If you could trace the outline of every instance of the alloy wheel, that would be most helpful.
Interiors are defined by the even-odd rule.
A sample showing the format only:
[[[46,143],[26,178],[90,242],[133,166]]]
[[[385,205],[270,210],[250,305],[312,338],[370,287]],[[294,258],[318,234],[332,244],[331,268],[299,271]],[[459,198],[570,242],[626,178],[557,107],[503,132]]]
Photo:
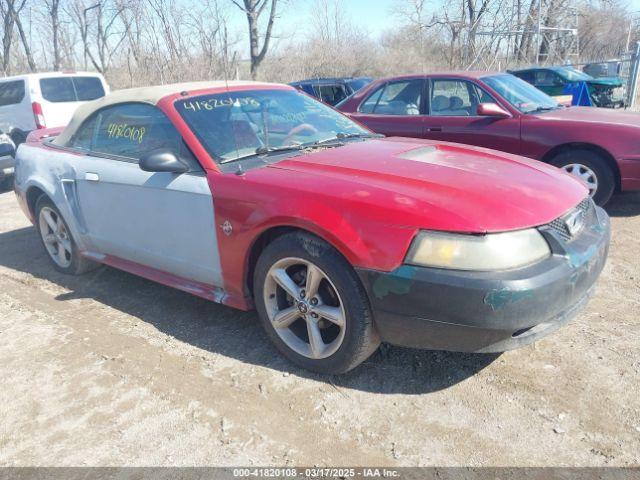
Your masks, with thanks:
[[[345,337],[346,317],[344,306],[338,291],[328,275],[312,262],[298,258],[285,258],[276,262],[269,270],[264,283],[264,300],[269,320],[275,331],[287,346],[300,355],[312,359],[320,359],[330,357],[339,349]]]
[[[43,242],[48,253],[53,261],[59,266],[63,268],[69,268],[72,262],[72,245],[70,237],[66,227],[60,215],[54,210],[48,207],[44,207],[40,210],[39,219],[39,228]]]

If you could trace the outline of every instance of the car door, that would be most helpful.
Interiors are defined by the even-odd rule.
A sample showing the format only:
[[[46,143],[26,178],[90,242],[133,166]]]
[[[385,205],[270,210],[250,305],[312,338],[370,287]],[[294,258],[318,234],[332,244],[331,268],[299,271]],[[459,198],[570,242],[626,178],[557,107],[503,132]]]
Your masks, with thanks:
[[[350,115],[353,119],[362,123],[375,132],[389,136],[412,137],[421,137],[423,129],[423,119],[422,114],[424,101],[424,79],[408,79],[389,82],[381,86],[373,92],[360,105],[357,112]]]
[[[82,125],[70,142],[69,147],[86,153],[78,156],[74,164],[79,208],[89,244],[100,254],[105,254],[156,269],[186,279],[222,287],[221,269],[217,243],[212,196],[205,174],[168,118],[155,106],[137,103],[129,103],[107,107],[97,112]],[[164,172],[147,172],[140,169],[138,162],[142,155],[155,149],[170,149],[190,165],[190,171],[183,174]]]
[[[476,83],[469,80],[456,78],[437,78],[429,79],[429,100],[422,133],[423,138],[459,143],[491,148],[516,154],[520,152],[520,118],[511,116],[507,118],[483,116],[477,115],[477,108],[480,103],[498,103],[495,99]]]

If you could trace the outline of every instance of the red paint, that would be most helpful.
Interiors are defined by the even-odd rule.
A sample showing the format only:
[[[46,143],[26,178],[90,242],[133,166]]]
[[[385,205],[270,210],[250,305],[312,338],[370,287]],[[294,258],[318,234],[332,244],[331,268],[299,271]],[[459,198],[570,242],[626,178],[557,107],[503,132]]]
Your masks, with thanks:
[[[615,161],[620,175],[622,190],[640,190],[640,168],[636,159],[640,154],[640,114],[617,110],[574,107],[537,114],[522,114],[485,83],[482,78],[496,74],[485,72],[454,72],[425,75],[417,75],[389,78],[376,81],[359,91],[341,106],[341,110],[375,131],[384,134],[455,142],[485,147],[522,155],[538,160],[549,161],[555,148],[576,143],[595,146],[607,152]],[[478,85],[490,93],[512,117],[506,118],[466,117],[417,115],[412,116],[371,115],[358,113],[358,106],[385,82],[412,79],[426,79],[447,78],[467,80]]]
[[[173,106],[175,101],[197,95],[227,91],[220,88],[170,95],[157,104],[175,124],[205,170],[213,196],[219,250],[224,280],[224,291],[134,263],[111,257],[95,259],[124,270],[232,306],[245,309],[251,307],[250,292],[246,291],[250,251],[260,235],[272,227],[295,227],[314,233],[334,246],[353,266],[388,271],[400,266],[417,231],[423,229],[476,233],[522,229],[547,223],[563,214],[587,195],[586,189],[572,177],[554,168],[516,156],[478,148],[413,139],[385,139],[351,142],[344,146],[307,153],[267,166],[250,170],[242,175],[222,173],[194,136]],[[228,90],[292,88],[285,86],[234,86]],[[232,222],[233,232],[226,236],[220,226],[226,221]]]
[[[50,137],[54,137],[58,135],[63,131],[65,127],[53,127],[55,128],[43,129],[39,129],[31,131],[28,135],[26,139],[27,144],[34,144],[30,146],[39,146],[46,138]]]
[[[84,256],[90,259],[147,279],[167,286],[181,290],[208,300],[238,308],[245,308],[245,303],[237,301],[228,295],[221,289],[203,283],[190,280],[150,267],[109,255],[96,255],[83,253]]]
[[[265,167],[251,170],[244,175],[210,173],[208,177],[214,199],[219,246],[226,291],[235,297],[244,296],[250,248],[261,233],[274,226],[290,226],[307,230],[326,240],[342,253],[353,266],[389,271],[401,265],[415,233],[420,229],[479,233],[520,229],[547,223],[563,214],[586,196],[586,189],[576,180],[552,167],[519,157],[471,147],[407,139],[383,139],[352,143],[343,147],[306,154]],[[434,147],[422,160],[409,160],[398,157],[405,151]],[[220,226],[226,219],[232,223],[233,234],[225,236]]]

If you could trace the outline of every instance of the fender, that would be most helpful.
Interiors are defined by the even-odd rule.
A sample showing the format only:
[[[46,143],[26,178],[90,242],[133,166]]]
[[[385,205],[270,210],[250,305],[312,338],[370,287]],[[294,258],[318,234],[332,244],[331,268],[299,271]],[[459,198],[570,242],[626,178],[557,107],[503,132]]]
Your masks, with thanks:
[[[247,302],[243,308],[249,308],[246,289],[251,251],[257,240],[267,230],[277,227],[297,228],[314,234],[326,241],[339,251],[353,266],[390,272],[401,264],[415,234],[416,229],[384,224],[373,220],[364,212],[358,212],[351,208],[342,208],[342,202],[329,195],[320,197],[292,192],[275,185],[255,184],[248,178],[252,172],[246,176],[208,172],[209,185],[212,190],[221,263],[225,290],[235,304]]]
[[[60,211],[80,249],[85,251],[87,246],[83,242],[86,231],[75,188],[75,173],[71,165],[64,161],[59,159],[60,151],[54,156],[51,151],[38,145],[23,144],[18,149],[16,156],[16,166],[15,189],[20,205],[35,226],[37,220],[28,203],[28,194],[31,189],[37,188],[47,195]]]

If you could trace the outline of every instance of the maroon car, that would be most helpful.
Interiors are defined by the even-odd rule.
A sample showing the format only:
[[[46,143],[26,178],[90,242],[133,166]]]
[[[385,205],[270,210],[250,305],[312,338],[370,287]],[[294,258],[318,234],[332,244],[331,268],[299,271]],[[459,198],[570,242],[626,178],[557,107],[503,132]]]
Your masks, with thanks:
[[[617,110],[561,106],[553,99],[517,77],[506,73],[464,72],[406,76],[383,79],[374,82],[339,104],[338,108],[376,132],[390,136],[414,137],[461,143],[490,148],[521,155],[553,164],[582,179],[587,185],[597,204],[604,205],[615,191],[640,190],[640,115]]]

